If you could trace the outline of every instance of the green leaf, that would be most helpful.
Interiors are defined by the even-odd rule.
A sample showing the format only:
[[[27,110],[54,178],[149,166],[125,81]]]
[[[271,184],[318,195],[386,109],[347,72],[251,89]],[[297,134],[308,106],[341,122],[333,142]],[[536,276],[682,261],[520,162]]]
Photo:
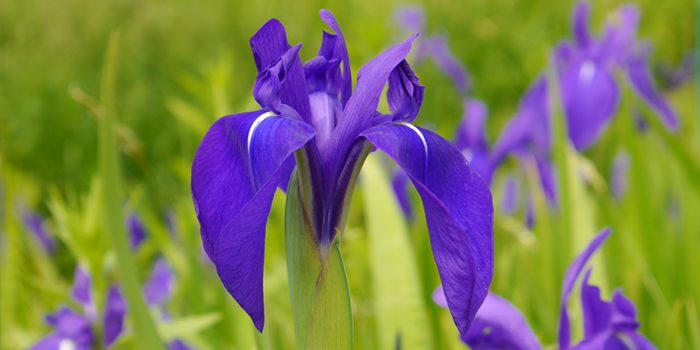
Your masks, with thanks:
[[[172,340],[176,338],[192,336],[214,325],[222,319],[222,315],[218,312],[214,312],[201,315],[178,318],[170,322],[159,325],[158,330],[162,338],[168,341]]]
[[[369,156],[363,168],[361,182],[367,226],[368,246],[370,253],[373,292],[375,300],[378,334],[380,338],[380,349],[390,349],[395,345],[397,333],[401,335],[403,349],[427,349],[432,343],[427,313],[421,293],[421,287],[416,255],[410,239],[406,222],[393,193],[390,181],[382,169],[377,156]]]
[[[113,31],[110,36],[101,83],[101,103],[103,107],[104,114],[99,123],[99,147],[98,160],[101,177],[103,181],[102,207],[103,213],[102,217],[104,230],[110,237],[116,254],[118,269],[121,276],[123,291],[128,303],[129,313],[134,322],[135,340],[137,347],[143,349],[164,349],[163,344],[159,338],[142,294],[137,278],[137,270],[130,252],[122,217],[120,191],[121,184],[120,179],[119,154],[113,127],[115,122],[114,89],[115,62],[119,35],[118,31]]]

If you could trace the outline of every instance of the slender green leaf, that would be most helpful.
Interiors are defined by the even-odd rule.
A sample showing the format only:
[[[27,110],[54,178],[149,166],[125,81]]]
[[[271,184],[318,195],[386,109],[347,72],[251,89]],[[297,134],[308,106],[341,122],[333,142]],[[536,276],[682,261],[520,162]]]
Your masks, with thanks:
[[[119,34],[116,30],[110,35],[101,84],[101,102],[104,112],[104,116],[99,122],[99,163],[100,171],[103,182],[103,194],[102,201],[104,231],[111,237],[112,245],[116,253],[117,263],[122,282],[122,288],[127,300],[130,314],[133,320],[136,344],[139,348],[153,350],[164,349],[163,344],[159,338],[154,324],[142,295],[141,290],[137,277],[137,270],[130,252],[122,217],[120,193],[120,178],[119,155],[113,127],[115,122],[114,89],[115,63]]]
[[[200,332],[212,326],[220,321],[222,317],[221,313],[218,312],[208,313],[208,314],[178,318],[172,321],[159,325],[158,330],[162,338],[169,341],[179,337],[195,335]]]
[[[368,243],[370,256],[377,325],[381,349],[390,349],[396,342],[396,336],[400,333],[403,349],[425,349],[432,343],[426,308],[421,295],[421,286],[415,251],[410,239],[406,222],[391,189],[391,184],[387,176],[382,170],[377,156],[369,156],[363,168],[360,185],[362,189],[367,226]]]

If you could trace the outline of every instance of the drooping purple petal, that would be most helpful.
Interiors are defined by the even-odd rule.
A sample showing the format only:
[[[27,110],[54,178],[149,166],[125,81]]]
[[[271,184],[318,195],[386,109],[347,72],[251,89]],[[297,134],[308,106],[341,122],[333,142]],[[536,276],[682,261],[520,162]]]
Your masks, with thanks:
[[[588,28],[590,5],[587,1],[579,1],[575,6],[573,16],[573,33],[577,43],[579,47],[584,48],[589,45],[591,40],[591,36]]]
[[[571,64],[560,77],[560,86],[564,110],[566,115],[570,138],[577,150],[584,150],[596,141],[613,116],[617,107],[620,95],[618,86],[613,77],[603,65],[591,60],[585,59]]]
[[[259,76],[271,64],[285,54],[292,47],[287,41],[285,28],[277,19],[271,19],[262,26],[250,40],[251,47]],[[288,68],[285,75],[284,82],[280,87],[279,94],[281,103],[292,107],[301,117],[305,122],[310,123],[311,114],[310,109],[302,63],[300,58],[297,55],[293,63]]]
[[[657,350],[658,348],[648,339],[643,335],[637,332],[627,331],[625,332],[620,332],[630,338],[637,350]]]
[[[27,209],[24,208],[22,217],[24,225],[35,235],[39,242],[46,252],[51,253],[55,253],[56,245],[54,239],[45,226],[43,218],[37,214]]]
[[[422,104],[424,91],[424,86],[419,83],[419,79],[415,75],[405,59],[400,64],[396,66],[389,76],[388,83],[387,99],[390,111],[393,113],[393,122],[400,121],[411,122],[415,119]]]
[[[659,115],[667,128],[675,132],[678,128],[678,116],[666,99],[657,88],[653,77],[648,65],[648,59],[643,55],[634,55],[628,60],[627,71],[628,76],[634,91],[652,107]]]
[[[105,305],[103,326],[104,338],[104,346],[109,347],[119,336],[123,330],[124,317],[125,317],[127,305],[117,285],[114,285],[109,288]]]
[[[294,119],[258,111],[228,116],[218,120],[206,134],[195,155],[192,170],[192,192],[205,250],[215,265],[225,287],[253,319],[259,331],[264,323],[262,292],[262,272],[264,257],[265,227],[275,190],[282,175],[281,167],[294,151],[300,148],[314,136],[314,131],[310,126]],[[293,111],[283,105],[281,110],[284,116]]]
[[[150,306],[156,306],[163,305],[171,296],[174,283],[174,275],[168,263],[163,258],[158,258],[155,263],[151,275],[144,285],[143,290],[146,301]]]
[[[466,336],[462,337],[462,340],[469,345],[471,349],[476,350],[508,349],[513,350],[538,350],[542,349],[540,342],[534,334],[521,312],[513,305],[505,299],[493,293],[489,293],[474,319],[473,323]]]
[[[567,301],[573,289],[577,279],[589,259],[608,237],[611,233],[611,228],[605,228],[598,233],[591,241],[588,245],[575,259],[569,267],[565,275],[560,304],[560,315],[558,337],[559,345],[560,349],[567,349],[570,345],[571,337],[570,322],[567,310]]]
[[[478,174],[472,170],[461,152],[452,144],[436,134],[406,123],[378,126],[366,131],[362,135],[378,148],[384,151],[405,170],[423,200],[433,253],[440,275],[448,304],[454,320],[461,334],[465,335],[479,307],[486,297],[493,273],[493,205],[490,191]]]
[[[600,289],[597,287],[589,284],[589,280],[592,268],[589,268],[584,277],[581,288],[581,297],[583,313],[584,329],[584,334],[585,338],[589,338],[607,330],[612,314],[612,308],[610,304],[602,300],[600,294]]]
[[[392,177],[392,187],[402,210],[407,220],[411,221],[413,218],[413,210],[408,190],[409,183],[409,179],[405,172],[401,169],[397,168],[394,173]]]
[[[612,167],[611,173],[610,188],[612,193],[615,198],[621,198],[625,193],[627,189],[627,181],[628,171],[630,166],[631,160],[629,156],[626,152],[622,151],[615,156]]]
[[[146,234],[146,230],[143,223],[140,218],[136,213],[130,213],[125,220],[125,225],[129,232],[130,242],[130,246],[132,250],[137,249],[141,243],[145,238]]]
[[[518,208],[519,198],[518,199],[519,191],[519,185],[517,181],[513,176],[510,175],[506,177],[505,183],[503,189],[503,194],[501,200],[501,211],[505,214],[511,215],[516,212]]]
[[[459,91],[464,94],[468,93],[471,87],[469,75],[465,67],[454,55],[450,49],[445,38],[441,35],[434,35],[425,41],[429,41],[429,46],[428,53],[433,59],[437,66],[452,79]]]
[[[539,155],[535,155],[535,161],[540,179],[540,183],[542,187],[544,193],[548,202],[553,204],[557,202],[557,181],[556,172],[554,166],[548,158]]]

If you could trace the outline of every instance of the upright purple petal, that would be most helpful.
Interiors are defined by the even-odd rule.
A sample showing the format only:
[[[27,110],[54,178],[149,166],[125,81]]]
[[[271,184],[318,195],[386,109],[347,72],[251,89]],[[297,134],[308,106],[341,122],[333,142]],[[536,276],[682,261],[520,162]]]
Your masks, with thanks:
[[[352,94],[352,72],[350,66],[348,51],[343,34],[333,14],[329,11],[323,8],[320,12],[321,19],[334,31],[337,36],[337,40],[335,41],[334,56],[339,58],[342,62],[343,69],[342,73],[341,96],[341,105],[344,107],[349,100]]]
[[[471,87],[469,75],[465,67],[454,55],[450,49],[445,38],[440,35],[435,35],[428,39],[429,41],[429,53],[439,68],[452,79],[459,91],[464,94],[468,93]]]
[[[509,349],[512,350],[541,350],[542,346],[525,319],[521,312],[513,305],[505,299],[493,293],[489,293],[483,304],[479,310],[473,323],[466,336],[462,337],[462,340],[469,345],[471,349],[476,350]]]
[[[174,274],[167,262],[163,258],[158,258],[155,263],[151,275],[144,285],[143,290],[146,301],[150,306],[156,306],[163,305],[171,296],[174,283]]]
[[[563,104],[567,119],[569,135],[575,147],[579,150],[585,149],[596,141],[615,113],[620,97],[619,89],[613,77],[604,65],[600,64],[595,61],[586,59],[571,64],[567,70],[560,77],[560,86]]]
[[[54,253],[56,248],[55,242],[52,236],[47,229],[43,219],[38,214],[24,208],[22,218],[25,227],[31,231],[37,239],[46,252],[50,253]]]
[[[256,101],[264,108],[279,114],[279,109],[282,103],[281,96],[284,91],[283,86],[288,72],[297,61],[299,59],[298,54],[301,44],[298,44],[288,50],[279,58],[273,62],[259,74],[254,84],[253,95]]]
[[[558,338],[560,350],[569,348],[571,340],[570,329],[570,323],[567,310],[567,301],[573,289],[577,279],[589,259],[608,237],[611,233],[611,228],[605,228],[598,233],[591,241],[587,247],[579,254],[569,267],[565,275],[560,304],[560,314]]]
[[[306,124],[290,118],[257,111],[228,116],[220,119],[212,126],[203,139],[194,157],[192,171],[192,193],[205,251],[214,263],[225,287],[251,317],[260,331],[264,323],[262,291],[262,272],[264,260],[265,228],[276,186],[280,183],[282,165],[293,152],[300,148],[314,136],[314,131]],[[294,113],[288,108],[282,108],[283,113]]]
[[[597,287],[589,284],[589,280],[592,268],[589,268],[584,277],[581,288],[581,297],[583,313],[584,329],[584,334],[585,338],[589,338],[607,330],[612,314],[612,308],[610,304],[602,300],[600,294],[600,289]]]
[[[143,223],[140,218],[136,213],[130,213],[125,220],[125,225],[129,231],[130,239],[130,246],[132,250],[137,249],[146,236],[146,230]]]
[[[119,290],[118,286],[114,285],[109,288],[105,305],[103,329],[104,335],[104,346],[107,347],[114,343],[114,342],[119,336],[123,330],[124,317],[125,317],[127,305]]]
[[[82,305],[87,318],[93,321],[96,317],[97,311],[91,295],[91,279],[86,270],[79,266],[75,270],[74,282],[71,291],[73,298]]]
[[[589,45],[591,40],[591,36],[588,28],[590,5],[587,1],[579,1],[575,6],[573,16],[573,29],[574,37],[579,47],[585,48]]]
[[[513,176],[510,175],[506,177],[505,183],[503,189],[503,194],[501,200],[501,211],[505,214],[511,215],[517,211],[519,202],[519,185],[517,181]]]
[[[413,218],[413,210],[410,198],[408,191],[409,179],[405,172],[401,169],[397,168],[392,177],[392,187],[402,210],[407,220],[411,221]]]
[[[461,335],[465,335],[477,311],[486,297],[493,273],[493,205],[490,191],[479,175],[473,171],[460,151],[448,141],[434,133],[406,123],[377,126],[361,134],[377,147],[385,152],[405,170],[423,200],[433,253],[443,285],[448,305]]]
[[[653,77],[648,65],[647,57],[644,55],[634,55],[628,60],[627,73],[632,86],[637,94],[659,114],[663,122],[668,129],[675,131],[678,129],[678,116],[666,99],[657,88]]]
[[[393,121],[405,121],[410,123],[415,119],[422,104],[424,91],[424,86],[419,83],[419,80],[405,59],[400,64],[395,67],[388,79],[388,86],[387,97],[389,108],[393,115]]]
[[[259,76],[266,68],[285,54],[291,47],[287,41],[285,27],[276,19],[271,19],[262,26],[250,40],[251,47]],[[302,63],[300,58],[296,56],[293,62],[286,71],[284,82],[280,87],[279,94],[281,103],[288,105],[294,109],[307,123],[310,123],[311,114],[310,109]]]

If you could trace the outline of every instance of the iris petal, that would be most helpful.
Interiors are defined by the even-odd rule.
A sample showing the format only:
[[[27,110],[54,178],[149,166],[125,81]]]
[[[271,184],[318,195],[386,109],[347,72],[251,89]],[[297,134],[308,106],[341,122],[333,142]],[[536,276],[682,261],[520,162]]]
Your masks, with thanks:
[[[519,350],[539,350],[543,348],[522,314],[517,308],[505,299],[493,293],[489,293],[479,311],[467,335],[461,339],[466,343],[474,350],[506,349]]]
[[[583,313],[584,329],[584,333],[586,338],[594,336],[606,330],[609,324],[612,313],[612,309],[609,303],[602,300],[600,294],[600,289],[596,286],[590,285],[589,280],[592,268],[589,268],[584,277],[581,289],[581,296]]]
[[[565,275],[561,298],[560,309],[559,332],[558,337],[560,349],[568,349],[571,340],[570,327],[570,323],[566,306],[569,296],[573,289],[577,279],[589,259],[608,237],[611,233],[611,228],[605,228],[598,233],[591,241],[587,247],[579,254],[569,267]]]
[[[121,294],[116,284],[109,289],[105,306],[104,317],[104,345],[107,347],[111,345],[118,337],[122,333],[123,329],[124,318],[126,313],[126,303]]]
[[[584,48],[588,46],[591,40],[590,35],[588,28],[590,5],[587,1],[581,1],[576,4],[574,11],[573,20],[573,30],[574,36],[579,47]]]
[[[290,118],[269,115],[262,110],[223,117],[216,122],[206,134],[195,155],[192,170],[192,191],[205,250],[215,265],[225,287],[253,319],[260,331],[264,322],[262,295],[262,270],[264,259],[265,226],[276,187],[284,175],[286,161],[294,151],[300,148],[314,136],[314,130],[304,123]],[[281,112],[286,113],[284,104]]]
[[[143,289],[146,301],[149,305],[154,306],[161,305],[167,301],[171,294],[174,281],[174,276],[172,271],[166,261],[160,258],[155,263],[151,275],[144,285]]]
[[[337,37],[335,41],[334,53],[333,56],[342,60],[342,73],[341,96],[341,105],[344,107],[349,100],[352,94],[352,74],[350,66],[348,51],[343,34],[333,14],[329,11],[323,8],[320,12],[321,19],[336,33]]]
[[[389,108],[393,115],[393,121],[398,121],[402,120],[410,123],[415,119],[422,104],[424,91],[424,86],[419,83],[419,79],[413,72],[406,60],[402,60],[400,64],[395,67],[388,79],[388,84],[387,99]]]
[[[405,123],[377,126],[361,134],[377,147],[385,152],[405,170],[423,200],[434,258],[437,264],[448,304],[455,322],[461,334],[465,335],[479,307],[486,297],[493,273],[493,205],[490,191],[478,174],[473,171],[460,151],[448,141],[434,133]]]
[[[287,41],[285,28],[277,19],[271,19],[262,26],[250,40],[251,46],[259,76],[271,63],[277,60],[288,51],[291,47]],[[280,87],[279,94],[281,103],[292,107],[305,121],[310,122],[310,110],[305,79],[301,60],[297,55],[287,70],[284,83]]]
[[[666,99],[657,88],[653,77],[648,65],[647,58],[642,55],[636,55],[628,61],[627,73],[634,91],[652,107],[660,116],[667,128],[674,131],[678,129],[678,116]]]

